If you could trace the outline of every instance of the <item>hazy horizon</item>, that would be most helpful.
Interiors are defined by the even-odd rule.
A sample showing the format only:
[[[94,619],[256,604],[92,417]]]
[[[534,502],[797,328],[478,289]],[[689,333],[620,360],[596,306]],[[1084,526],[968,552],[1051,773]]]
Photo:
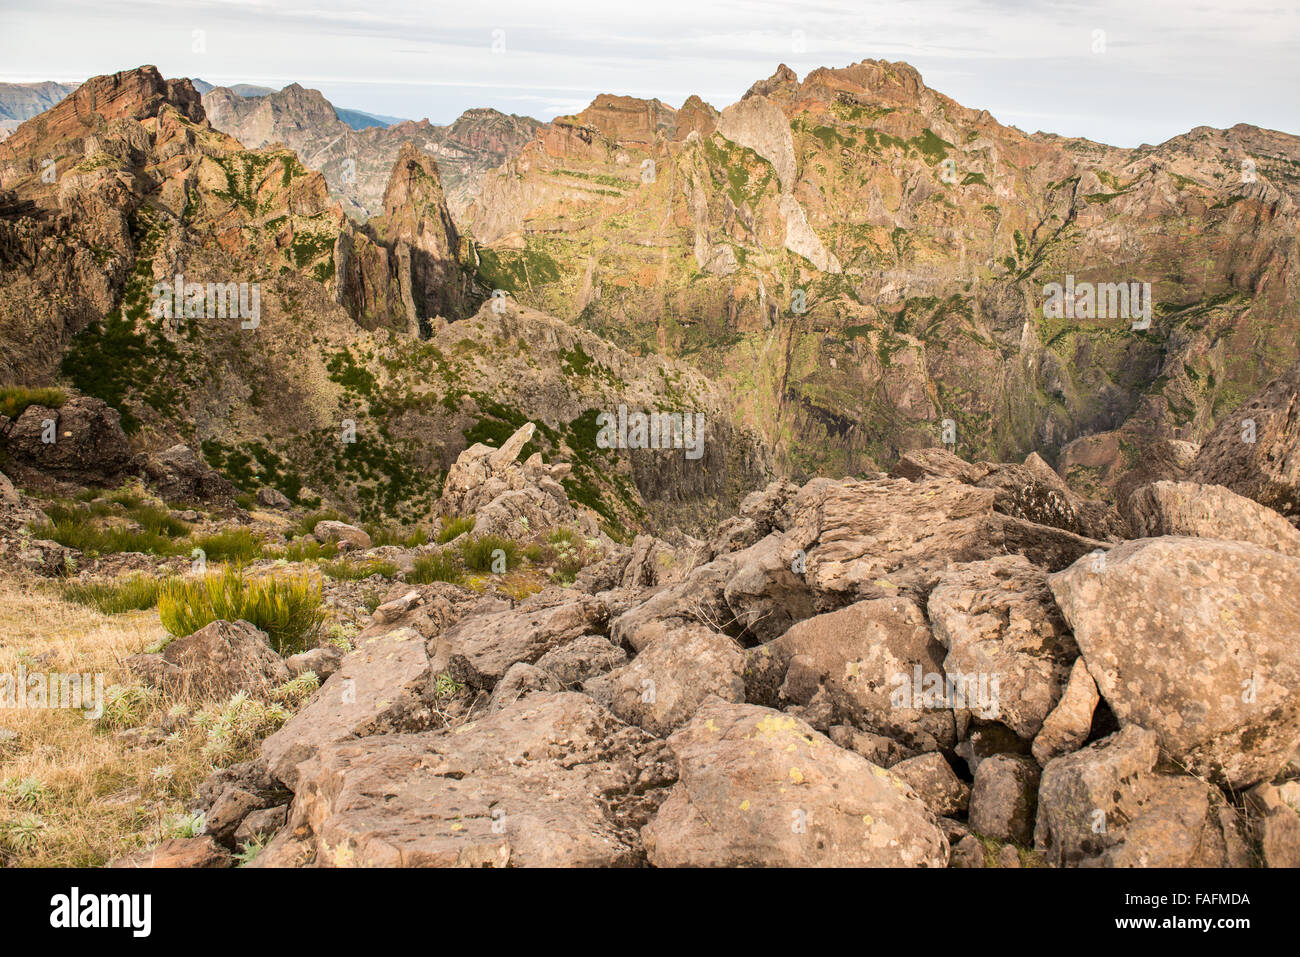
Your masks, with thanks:
[[[470,7],[402,1],[378,8],[328,1],[306,10],[284,0],[124,0],[109,10],[83,0],[0,0],[0,81],[82,81],[91,76],[155,63],[165,76],[198,78],[221,86],[245,83],[277,89],[294,82],[319,90],[337,107],[445,124],[473,106],[549,119],[583,109],[599,92],[657,98],[675,107],[695,93],[721,110],[784,62],[802,77],[819,66],[840,67],[865,58],[907,61],[920,71],[927,85],[970,108],[986,109],[1004,124],[1125,146],[1162,142],[1197,126],[1229,127],[1241,123],[1300,133],[1294,48],[1300,22],[1297,6],[1247,2],[1229,12],[1160,0],[1140,6],[1111,0],[1090,4],[1053,0],[881,0],[868,4],[826,0],[800,8],[773,2],[667,3],[616,9],[589,2],[568,2],[544,10],[515,1]]]

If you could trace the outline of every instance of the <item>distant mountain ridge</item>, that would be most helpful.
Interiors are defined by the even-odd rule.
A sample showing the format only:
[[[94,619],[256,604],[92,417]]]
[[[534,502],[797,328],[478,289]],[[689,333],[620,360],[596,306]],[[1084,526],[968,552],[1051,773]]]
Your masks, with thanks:
[[[482,175],[517,154],[544,124],[531,118],[509,115],[490,109],[469,110],[449,126],[435,126],[427,120],[388,123],[392,118],[335,108],[320,92],[294,83],[279,91],[254,98],[239,95],[233,88],[215,87],[203,95],[203,104],[211,125],[255,149],[280,141],[297,152],[307,168],[322,171],[332,193],[340,198],[350,216],[363,219],[383,212],[383,195],[389,174],[404,142],[411,142],[437,161],[450,210],[458,219],[480,188]]]

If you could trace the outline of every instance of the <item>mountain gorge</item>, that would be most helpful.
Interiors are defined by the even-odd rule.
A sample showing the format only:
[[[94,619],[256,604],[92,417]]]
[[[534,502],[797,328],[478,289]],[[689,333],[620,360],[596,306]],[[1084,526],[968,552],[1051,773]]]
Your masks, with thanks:
[[[1283,370],[1297,354],[1296,197],[1300,142],[1294,136],[1242,126],[1223,131],[1201,128],[1159,146],[1125,150],[1043,134],[1027,135],[929,89],[907,64],[866,61],[843,69],[813,71],[801,82],[785,67],[720,112],[694,97],[676,112],[656,102],[600,97],[583,114],[559,119],[502,170],[491,173],[465,219],[480,243],[483,275],[521,300],[596,331],[627,348],[681,356],[727,385],[741,420],[768,435],[783,469],[794,475],[848,472],[889,464],[903,449],[934,443],[950,418],[961,454],[1008,458],[1039,450],[1079,484],[1108,494],[1121,469],[1157,457],[1176,471],[1183,443],[1199,443],[1218,415]],[[1127,317],[1046,317],[1044,287],[1070,277],[1082,283],[1151,283],[1150,327],[1134,331]]]

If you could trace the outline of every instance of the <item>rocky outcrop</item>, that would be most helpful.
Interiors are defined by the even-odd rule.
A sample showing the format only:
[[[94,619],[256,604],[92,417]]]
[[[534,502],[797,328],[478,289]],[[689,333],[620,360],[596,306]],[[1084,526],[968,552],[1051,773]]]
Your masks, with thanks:
[[[675,775],[671,761],[661,754],[662,745],[642,731],[621,724],[590,698],[576,693],[536,693],[458,730],[383,735],[326,745],[301,770],[288,825],[259,858],[262,866],[311,862],[318,866],[467,866],[528,867],[636,865],[643,859],[637,830]]]
[[[1300,558],[1300,531],[1276,512],[1218,485],[1201,485],[1196,483],[1162,481],[1138,488],[1127,500],[1128,520],[1136,537],[1188,536],[1244,541]]]
[[[1190,477],[1198,482],[1223,486],[1274,510],[1300,527],[1300,362],[1283,375],[1270,382],[1233,412],[1222,417],[1203,443],[1193,463]]]
[[[900,779],[855,754],[839,748],[802,721],[764,708],[710,699],[690,723],[667,740],[679,767],[679,781],[642,833],[649,862],[656,866],[947,866],[948,842],[925,803]]]
[[[290,679],[290,675],[284,662],[268,643],[265,633],[245,621],[230,622],[217,620],[188,636],[171,641],[160,653],[133,656],[127,663],[131,670],[175,696],[190,699],[223,701],[238,692],[265,699],[275,687]]]
[[[1086,558],[1048,580],[1100,692],[1123,726],[1134,725],[1156,733],[1161,747],[1191,771],[1237,788],[1273,778],[1286,764],[1300,742],[1300,703],[1294,692],[1300,679],[1300,649],[1291,638],[1300,633],[1300,613],[1293,599],[1295,583],[1300,580],[1300,559],[1245,543],[1194,538],[1165,537],[1127,542],[1096,558]]]
[[[178,444],[159,452],[140,455],[133,463],[133,467],[164,500],[170,503],[209,503],[225,507],[233,506],[237,491],[231,482],[205,462],[188,445]]]
[[[131,461],[131,450],[121,426],[119,413],[101,400],[85,396],[74,396],[57,409],[34,404],[27,407],[6,429],[3,436],[5,449],[14,463],[55,477],[89,483],[106,484],[122,477]]]

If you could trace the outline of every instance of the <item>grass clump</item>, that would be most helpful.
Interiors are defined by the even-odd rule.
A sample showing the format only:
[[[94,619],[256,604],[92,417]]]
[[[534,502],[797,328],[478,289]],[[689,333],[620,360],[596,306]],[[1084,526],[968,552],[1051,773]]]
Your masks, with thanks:
[[[473,529],[476,519],[474,515],[466,517],[442,517],[442,526],[436,537],[436,543],[444,544]]]
[[[522,550],[517,542],[494,534],[477,537],[470,537],[462,541],[460,548],[465,566],[473,570],[485,572],[492,572],[494,560],[498,551],[504,554],[506,571],[517,568],[521,560]]]
[[[228,568],[221,573],[194,579],[180,579],[167,583],[159,597],[159,612],[162,623],[169,633],[177,637],[186,636],[214,621],[247,621],[267,634],[271,646],[281,655],[287,656],[304,650],[318,634],[326,617],[320,583],[306,578],[279,579],[273,578],[248,580],[241,569]]]
[[[0,413],[12,419],[17,417],[31,405],[36,405],[48,408],[60,408],[66,401],[66,395],[63,390],[56,388],[49,388],[18,386],[0,387]]]
[[[394,546],[406,548],[414,548],[428,543],[428,533],[424,528],[405,529],[386,526],[365,525],[364,529],[370,537],[373,547],[388,546]]]
[[[102,613],[110,615],[152,608],[157,605],[163,584],[163,580],[143,575],[138,575],[107,582],[66,582],[60,589],[64,598],[96,609]]]
[[[263,550],[263,541],[247,529],[228,529],[193,538],[193,546],[202,549],[207,560],[212,561],[232,561],[240,563],[249,562],[260,556]]]
[[[323,544],[311,539],[304,538],[293,541],[283,548],[268,550],[267,555],[272,558],[283,559],[289,562],[315,562],[334,559],[338,554],[338,543],[332,542]]]
[[[321,571],[327,576],[336,580],[356,581],[365,579],[377,574],[390,579],[396,576],[398,569],[397,565],[390,561],[374,559],[362,562],[355,562],[343,559],[321,565]]]
[[[434,582],[447,582],[460,585],[465,579],[464,567],[450,554],[445,552],[419,556],[415,561],[413,569],[407,576],[407,582],[418,584],[430,584]]]

